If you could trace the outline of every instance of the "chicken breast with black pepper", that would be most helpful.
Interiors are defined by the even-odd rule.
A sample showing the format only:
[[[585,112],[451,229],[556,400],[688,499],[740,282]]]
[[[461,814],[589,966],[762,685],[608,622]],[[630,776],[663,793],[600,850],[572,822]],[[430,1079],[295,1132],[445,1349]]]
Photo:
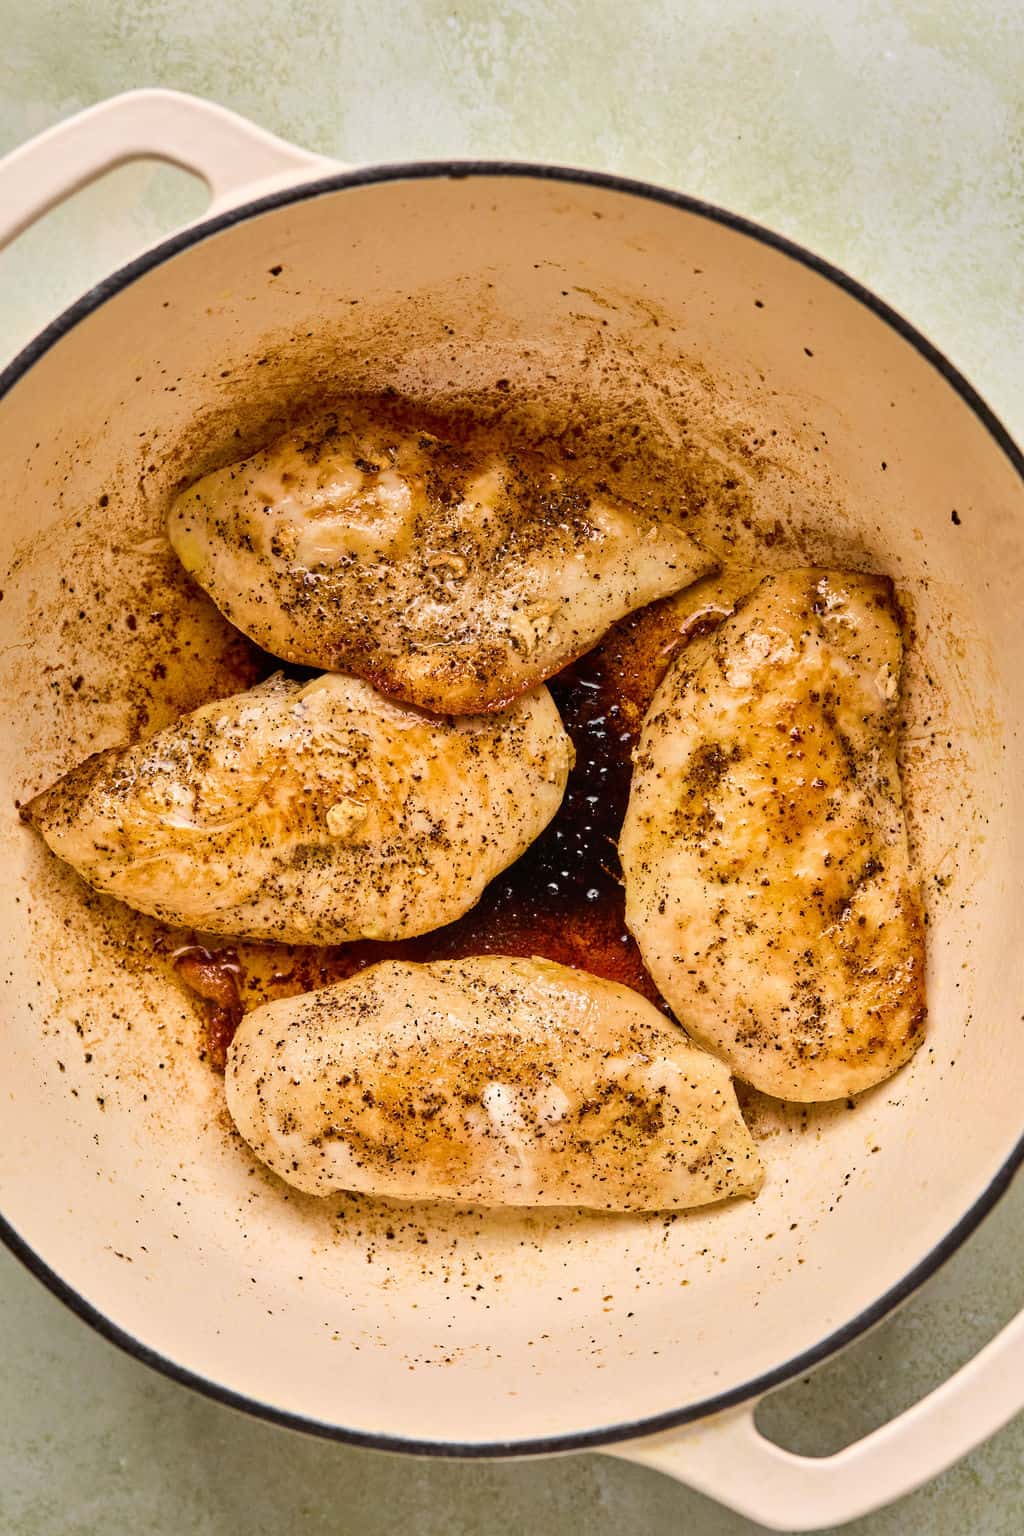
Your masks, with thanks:
[[[547,688],[536,688],[503,713],[445,721],[384,699],[363,681],[329,674],[306,684],[279,675],[242,694],[205,706],[144,741],[95,755],[25,806],[23,815],[90,884],[157,918],[221,935],[326,944],[361,938],[400,939],[431,931],[459,917],[477,901],[488,881],[520,855],[553,817],[562,799],[573,751]]]
[[[207,475],[178,496],[168,516],[168,536],[182,563],[233,624],[266,649],[287,661],[356,674],[388,694],[442,714],[474,713],[502,707],[586,651],[623,614],[688,585],[715,564],[666,512],[647,512],[574,479],[571,462],[482,445],[457,447],[430,434],[331,415],[283,437],[252,457]]]
[[[644,723],[620,845],[628,922],[656,985],[688,1031],[720,1056],[738,1076],[772,1096],[803,1101],[834,1099],[867,1088],[899,1069],[922,1042],[926,1018],[924,933],[918,889],[910,865],[896,748],[902,651],[901,628],[890,581],[872,575],[805,569],[766,578],[712,634],[690,642],[663,680]]]
[[[484,1204],[588,1206],[606,1210],[676,1209],[757,1191],[763,1172],[725,1067],[694,1045],[650,1003],[628,988],[543,960],[487,956],[434,964],[381,963],[336,986],[260,1006],[243,1019],[228,1053],[226,1099],[235,1124],[257,1155],[285,1181],[316,1195],[347,1189],[402,1198],[451,1199]]]

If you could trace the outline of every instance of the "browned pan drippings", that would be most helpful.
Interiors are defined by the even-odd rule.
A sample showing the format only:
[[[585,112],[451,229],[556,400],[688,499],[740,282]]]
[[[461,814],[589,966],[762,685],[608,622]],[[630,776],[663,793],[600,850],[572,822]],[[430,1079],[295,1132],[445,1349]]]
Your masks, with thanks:
[[[629,985],[664,1008],[624,922],[624,904],[616,843],[628,800],[632,751],[650,697],[687,632],[687,621],[677,599],[668,599],[621,621],[596,648],[549,683],[577,756],[561,808],[547,829],[514,865],[490,884],[477,906],[453,924],[411,940],[396,942],[364,941],[331,947],[239,943],[202,951],[201,976],[188,955],[176,966],[179,978],[191,989],[206,1026],[206,1058],[220,1071],[237,1017],[210,1005],[210,978],[219,954],[225,955],[226,980],[233,987],[240,973],[244,1006],[340,981],[385,958],[436,960],[490,953],[541,957],[586,969],[600,977]]]

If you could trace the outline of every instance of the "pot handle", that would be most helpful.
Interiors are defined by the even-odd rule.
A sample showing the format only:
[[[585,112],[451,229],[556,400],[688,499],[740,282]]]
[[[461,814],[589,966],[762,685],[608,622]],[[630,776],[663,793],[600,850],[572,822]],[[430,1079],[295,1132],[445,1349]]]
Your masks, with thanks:
[[[659,1470],[770,1529],[793,1533],[837,1526],[878,1509],[907,1494],[946,1469],[1006,1424],[1024,1405],[1024,1316],[1022,1312],[971,1361],[905,1413],[832,1456],[806,1457],[785,1450],[757,1431],[752,1403],[687,1429],[607,1448],[606,1452]]]
[[[115,96],[60,122],[6,156],[0,163],[0,248],[56,204],[107,171],[139,158],[158,158],[201,176],[211,192],[207,218],[248,199],[302,180],[343,169],[340,163],[291,145],[219,105],[170,89],[141,89]]]

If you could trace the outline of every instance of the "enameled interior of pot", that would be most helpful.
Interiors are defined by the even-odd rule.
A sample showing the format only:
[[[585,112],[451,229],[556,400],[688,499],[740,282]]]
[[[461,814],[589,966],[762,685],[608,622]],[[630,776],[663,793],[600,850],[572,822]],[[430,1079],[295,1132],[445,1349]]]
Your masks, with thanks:
[[[149,270],[71,329],[20,378],[0,407],[8,501],[2,528],[0,811],[5,1115],[0,1123],[0,1208],[15,1230],[54,1272],[116,1325],[180,1366],[266,1405],[362,1433],[477,1444],[589,1432],[677,1410],[767,1373],[849,1321],[923,1258],[987,1186],[1021,1134],[1020,870],[1024,857],[1016,742],[1024,709],[1021,591],[1024,495],[1007,459],[958,395],[905,339],[833,283],[772,248],[690,212],[601,187],[499,176],[388,181],[324,194],[234,225]],[[200,1023],[166,967],[160,927],[90,893],[19,824],[15,804],[83,756],[248,682],[248,657],[215,613],[179,576],[160,533],[168,492],[183,475],[236,456],[313,401],[388,388],[436,407],[500,401],[520,430],[533,413],[607,431],[628,457],[631,440],[677,478],[693,530],[731,564],[841,563],[892,574],[912,620],[903,757],[912,825],[929,916],[931,1026],[913,1065],[853,1106],[755,1108],[769,1180],[760,1198],[674,1218],[387,1205],[362,1198],[304,1199],[262,1172],[228,1128],[218,1079],[200,1059]]]

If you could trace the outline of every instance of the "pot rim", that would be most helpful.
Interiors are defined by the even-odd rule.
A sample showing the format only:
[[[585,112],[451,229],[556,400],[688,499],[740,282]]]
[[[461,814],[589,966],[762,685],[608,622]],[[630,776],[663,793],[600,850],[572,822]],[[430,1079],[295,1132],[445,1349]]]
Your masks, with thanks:
[[[851,1319],[808,1348],[742,1384],[680,1408],[619,1424],[522,1440],[490,1442],[432,1441],[347,1428],[265,1403],[208,1378],[158,1352],[121,1327],[62,1279],[0,1213],[0,1241],[61,1301],[102,1336],[151,1368],[215,1401],[287,1428],[364,1448],[454,1459],[510,1458],[589,1450],[669,1431],[755,1399],[814,1368],[871,1329],[911,1295],[953,1255],[1005,1193],[1024,1160],[1024,1132],[984,1190],[940,1240],[904,1276]],[[1004,453],[1024,488],[1024,454],[995,414],[959,370],[902,315],[845,272],[789,238],[703,200],[639,180],[598,171],[516,161],[468,159],[403,162],[337,172],[253,199],[173,234],[94,285],[31,340],[0,373],[0,402],[40,359],[80,322],[139,278],[210,235],[280,207],[356,187],[395,181],[502,177],[573,183],[654,201],[710,221],[774,249],[832,283],[888,325],[946,380]]]

